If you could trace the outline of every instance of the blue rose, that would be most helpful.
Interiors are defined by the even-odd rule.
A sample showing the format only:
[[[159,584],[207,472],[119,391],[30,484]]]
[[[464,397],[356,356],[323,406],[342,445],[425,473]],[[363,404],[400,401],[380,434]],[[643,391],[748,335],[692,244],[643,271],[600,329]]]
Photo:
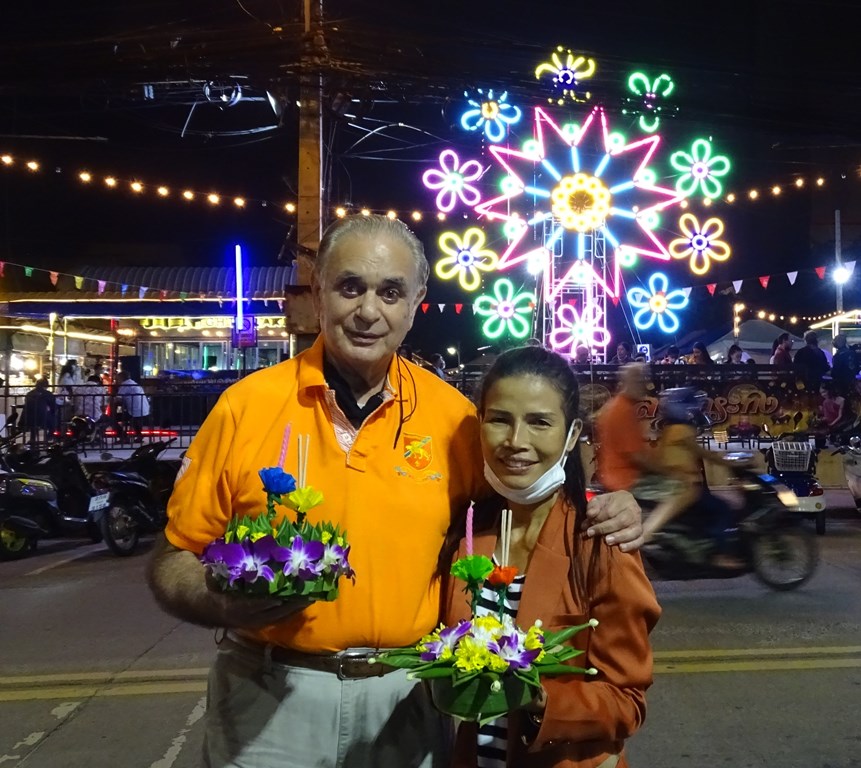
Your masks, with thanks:
[[[296,489],[296,483],[295,478],[278,467],[271,467],[259,470],[259,475],[263,483],[264,489],[267,493],[278,495],[290,493]]]

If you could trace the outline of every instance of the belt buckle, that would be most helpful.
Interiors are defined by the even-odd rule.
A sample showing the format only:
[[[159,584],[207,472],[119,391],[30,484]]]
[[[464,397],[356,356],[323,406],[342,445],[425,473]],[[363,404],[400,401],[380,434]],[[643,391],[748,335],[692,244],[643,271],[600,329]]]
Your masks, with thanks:
[[[367,664],[370,658],[375,654],[371,651],[348,649],[338,654],[338,665],[337,676],[339,680],[356,679],[358,676],[346,674],[344,667],[345,663],[360,661],[364,660]],[[380,670],[372,675],[366,675],[367,677],[374,676],[382,676],[383,671],[381,667]]]

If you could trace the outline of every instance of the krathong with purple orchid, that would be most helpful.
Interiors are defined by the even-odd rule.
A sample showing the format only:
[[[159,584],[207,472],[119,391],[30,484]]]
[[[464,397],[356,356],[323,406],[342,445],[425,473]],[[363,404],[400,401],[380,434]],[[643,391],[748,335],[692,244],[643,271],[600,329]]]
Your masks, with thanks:
[[[408,677],[428,680],[434,704],[441,711],[456,718],[484,723],[529,704],[541,691],[541,676],[572,674],[597,675],[597,670],[567,663],[583,653],[566,642],[579,631],[598,626],[597,620],[551,632],[544,631],[541,621],[536,621],[526,632],[502,611],[506,588],[517,570],[507,564],[510,541],[510,515],[503,517],[501,544],[502,565],[496,565],[489,557],[472,554],[471,514],[467,526],[467,555],[453,562],[451,575],[465,582],[471,608],[471,619],[452,626],[441,625],[413,646],[389,650],[378,655],[374,662],[408,670]],[[476,607],[480,593],[485,585],[498,594],[499,613],[495,615],[477,615]]]
[[[280,466],[262,469],[259,473],[266,496],[266,509],[256,516],[247,515],[231,518],[222,537],[210,543],[204,550],[200,559],[222,590],[239,594],[287,598],[300,596],[315,600],[332,601],[338,597],[340,578],[356,579],[349,561],[350,548],[345,533],[337,526],[325,521],[313,524],[307,520],[307,513],[324,501],[322,493],[287,473]],[[300,478],[304,481],[305,463],[300,449]],[[286,512],[294,512],[295,520]]]

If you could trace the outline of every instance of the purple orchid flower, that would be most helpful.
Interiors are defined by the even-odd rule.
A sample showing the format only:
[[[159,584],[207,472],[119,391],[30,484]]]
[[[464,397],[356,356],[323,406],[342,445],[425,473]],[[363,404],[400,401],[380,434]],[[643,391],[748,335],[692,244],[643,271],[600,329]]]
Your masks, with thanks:
[[[509,668],[513,670],[530,668],[533,662],[541,652],[541,648],[527,650],[522,643],[522,638],[515,633],[503,635],[495,642],[488,645],[489,649],[509,664]]]
[[[323,567],[321,562],[324,552],[324,544],[319,541],[312,541],[304,542],[301,536],[296,535],[287,551],[287,556],[283,569],[284,575],[295,576],[304,581],[315,579],[320,573]]]
[[[273,581],[275,577],[274,573],[268,563],[268,547],[264,544],[258,549],[253,541],[247,540],[241,543],[237,542],[227,543],[220,541],[213,542],[205,549],[201,559],[204,564],[211,568],[214,575],[226,577],[231,587],[239,580],[249,583],[255,583],[259,577],[269,582]]]
[[[349,546],[345,548],[333,543],[329,543],[325,547],[321,562],[321,571],[329,571],[339,576],[346,576],[351,579],[355,574],[348,560],[350,548]]]
[[[446,648],[453,652],[457,644],[472,628],[471,622],[462,619],[457,625],[443,629],[439,634],[439,640],[425,643],[424,646],[425,650],[420,657],[422,661],[434,661],[440,658]]]

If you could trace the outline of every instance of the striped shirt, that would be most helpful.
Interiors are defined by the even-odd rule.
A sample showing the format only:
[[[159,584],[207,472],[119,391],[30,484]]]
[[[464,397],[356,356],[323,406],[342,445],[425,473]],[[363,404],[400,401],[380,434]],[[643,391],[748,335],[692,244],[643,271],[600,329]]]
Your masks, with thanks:
[[[503,768],[506,764],[508,717],[502,716],[479,727],[477,741],[477,768]],[[506,590],[503,606],[503,614],[516,620],[521,593],[525,579],[525,574],[518,574]],[[499,599],[497,590],[485,581],[476,606],[476,616],[499,615]]]

